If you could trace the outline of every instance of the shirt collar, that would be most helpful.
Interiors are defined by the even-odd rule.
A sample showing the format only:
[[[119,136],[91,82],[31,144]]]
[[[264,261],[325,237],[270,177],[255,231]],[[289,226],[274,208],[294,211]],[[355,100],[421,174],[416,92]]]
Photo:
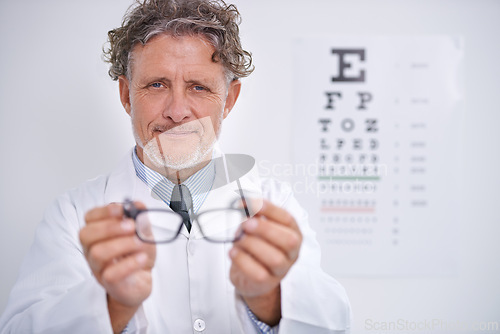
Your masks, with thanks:
[[[176,185],[159,173],[151,169],[143,164],[138,157],[135,149],[134,148],[132,158],[137,177],[145,183],[152,191],[152,192],[168,205],[170,205],[170,199],[173,188]],[[212,187],[215,177],[215,166],[212,159],[207,165],[184,181],[183,183],[189,190],[191,194],[193,203],[193,212],[197,214]]]

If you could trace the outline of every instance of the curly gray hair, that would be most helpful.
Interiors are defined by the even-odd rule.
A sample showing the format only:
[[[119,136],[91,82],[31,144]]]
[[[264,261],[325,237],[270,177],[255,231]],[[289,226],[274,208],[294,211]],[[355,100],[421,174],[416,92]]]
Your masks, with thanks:
[[[121,26],[108,32],[109,47],[103,49],[105,62],[110,63],[109,75],[113,80],[117,80],[119,76],[124,75],[130,78],[130,69],[132,50],[137,43],[144,45],[154,36],[165,33],[175,36],[199,35],[205,38],[215,49],[211,59],[215,62],[221,62],[225,70],[226,77],[229,81],[248,76],[253,71],[252,58],[250,53],[242,49],[239,33],[240,15],[235,5],[228,5],[222,0],[145,0],[141,2],[137,0],[129,9],[125,15]]]

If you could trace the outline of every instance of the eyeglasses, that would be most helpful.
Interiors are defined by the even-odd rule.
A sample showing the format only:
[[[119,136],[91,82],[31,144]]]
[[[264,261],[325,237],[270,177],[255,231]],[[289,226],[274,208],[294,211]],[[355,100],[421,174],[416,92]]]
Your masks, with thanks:
[[[127,199],[124,203],[123,208],[125,216],[134,220],[136,224],[136,233],[140,240],[147,243],[166,243],[171,242],[177,238],[183,226],[183,219],[181,215],[175,212],[164,209],[140,209],[135,206],[132,201]],[[235,242],[240,239],[243,235],[242,223],[251,217],[245,202],[243,202],[243,206],[209,210],[196,214],[192,217],[192,221],[198,225],[202,234],[207,241],[219,243]]]

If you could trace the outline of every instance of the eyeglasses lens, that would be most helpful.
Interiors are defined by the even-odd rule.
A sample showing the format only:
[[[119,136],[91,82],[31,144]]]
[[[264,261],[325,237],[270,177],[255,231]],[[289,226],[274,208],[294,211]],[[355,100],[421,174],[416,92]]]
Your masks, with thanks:
[[[178,232],[182,223],[182,217],[174,212],[164,211],[158,211],[148,210],[150,211],[141,212],[136,219],[136,225],[137,233],[143,241],[158,243],[170,241],[176,238]]]

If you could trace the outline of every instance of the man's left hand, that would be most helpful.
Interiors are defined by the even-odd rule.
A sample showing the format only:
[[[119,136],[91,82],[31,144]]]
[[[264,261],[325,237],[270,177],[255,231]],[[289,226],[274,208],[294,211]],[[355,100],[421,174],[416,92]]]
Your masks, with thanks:
[[[229,254],[232,260],[230,275],[231,280],[237,291],[243,298],[253,313],[262,321],[272,326],[278,323],[281,317],[280,290],[280,283],[297,259],[302,241],[302,235],[296,221],[290,213],[264,199],[262,207],[258,213],[242,225],[245,233],[242,238],[235,243]]]

